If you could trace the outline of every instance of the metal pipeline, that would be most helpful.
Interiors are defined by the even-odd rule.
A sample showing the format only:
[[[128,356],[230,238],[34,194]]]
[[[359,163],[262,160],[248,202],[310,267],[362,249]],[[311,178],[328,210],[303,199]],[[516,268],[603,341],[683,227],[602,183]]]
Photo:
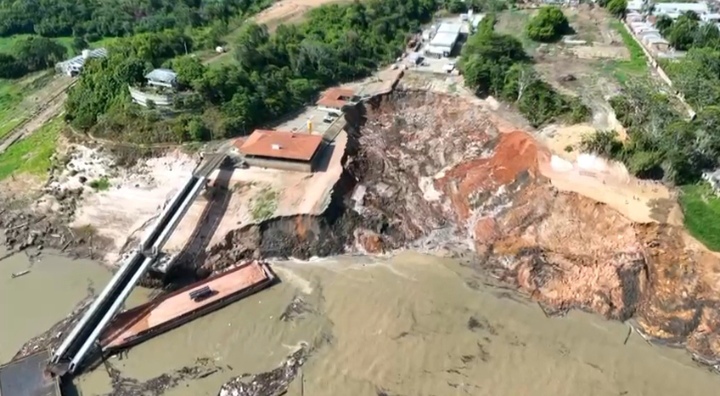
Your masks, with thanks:
[[[205,184],[206,178],[199,178],[184,198],[170,220],[165,224],[163,230],[152,245],[153,257],[147,257],[123,289],[84,343],[70,363],[69,372],[72,374],[84,358],[105,327],[112,319],[132,291],[139,280],[147,271],[156,258],[155,252],[159,252],[162,248]]]
[[[124,288],[106,312],[98,324],[87,338],[82,346],[71,360],[68,373],[73,374],[101,333],[120,308],[134,288],[134,287],[153,262],[153,258],[146,258],[140,267],[131,278]]]
[[[121,280],[127,275],[129,270],[135,266],[138,259],[142,259],[142,255],[139,252],[135,251],[114,275],[106,287],[104,288],[69,334],[58,348],[53,353],[51,363],[57,363],[62,358],[88,323],[97,313],[97,311],[109,295],[114,292]]]
[[[159,230],[163,228],[165,223],[167,222],[170,215],[176,211],[178,207],[184,200],[193,187],[196,179],[195,177],[190,177],[183,187],[179,190],[169,203],[165,207],[151,229],[151,230],[142,240],[140,246],[140,250],[145,250],[151,247],[151,246],[158,236]]]
[[[153,255],[156,256],[167,241],[198,195],[206,183],[206,178],[202,177],[197,179],[197,181],[184,200],[177,209],[173,216],[164,226],[163,230],[154,241],[151,248]]]

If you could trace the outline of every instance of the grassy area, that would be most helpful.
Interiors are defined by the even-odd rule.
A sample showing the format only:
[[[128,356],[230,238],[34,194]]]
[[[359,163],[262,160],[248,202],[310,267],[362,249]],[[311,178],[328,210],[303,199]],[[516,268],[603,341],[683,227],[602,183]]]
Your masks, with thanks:
[[[610,24],[618,33],[622,38],[624,44],[629,51],[631,59],[622,61],[613,61],[609,65],[614,76],[623,84],[630,79],[636,77],[640,77],[647,76],[648,70],[646,58],[640,45],[632,36],[619,20],[613,19]]]
[[[23,93],[20,85],[11,80],[0,80],[0,138],[6,135],[14,128],[23,121],[25,117],[17,111],[16,107],[23,100]]]
[[[720,218],[720,198],[715,195],[708,183],[703,183],[696,185],[691,185],[682,187],[682,193],[679,200],[684,213],[684,222],[686,227],[691,234],[713,251],[720,251],[720,222],[716,221]]]
[[[498,20],[494,30],[498,33],[505,34],[513,36],[520,40],[525,50],[526,50],[531,56],[540,44],[527,37],[526,32],[526,27],[532,15],[533,11],[525,10],[505,10],[498,15]]]
[[[53,78],[54,74],[51,70],[34,73],[17,80],[8,80],[0,79],[0,138],[5,136],[26,119],[30,114],[30,106],[23,107],[21,104],[24,98],[44,87]]]
[[[0,154],[0,180],[4,179],[12,175],[26,174],[43,176],[51,166],[51,158],[55,151],[56,141],[64,125],[62,119],[58,117],[49,122],[27,138],[12,145],[2,154]]]
[[[12,54],[16,42],[21,39],[24,39],[34,35],[28,34],[20,34],[7,37],[0,37],[0,52]],[[73,53],[72,45],[73,39],[72,37],[61,37],[59,38],[54,38],[54,40],[66,47],[69,54]]]
[[[277,208],[277,203],[278,193],[270,188],[265,188],[254,197],[252,207],[252,216],[255,221],[262,221],[271,217]]]

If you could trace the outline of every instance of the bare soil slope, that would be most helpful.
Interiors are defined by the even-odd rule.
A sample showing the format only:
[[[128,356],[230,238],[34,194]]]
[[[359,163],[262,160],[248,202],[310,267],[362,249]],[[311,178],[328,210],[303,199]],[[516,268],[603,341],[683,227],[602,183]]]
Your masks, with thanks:
[[[425,92],[401,91],[368,105],[361,134],[361,157],[356,163],[363,169],[365,192],[363,202],[364,216],[388,219],[388,227],[369,242],[396,247],[400,242],[434,234],[433,241],[425,246],[465,242],[484,257],[479,266],[490,270],[496,277],[515,284],[559,314],[572,307],[587,310],[618,320],[635,319],[643,332],[657,339],[677,344],[684,344],[702,360],[716,365],[720,356],[720,260],[690,239],[681,227],[659,221],[635,222],[620,212],[619,198],[601,202],[583,195],[583,191],[601,191],[607,181],[592,172],[578,172],[586,187],[575,191],[562,191],[554,186],[550,177],[562,177],[565,184],[572,184],[571,176],[542,171],[551,169],[552,153],[526,132],[498,130],[491,114],[476,105],[470,105],[458,97]],[[618,186],[612,193],[635,201],[636,207],[649,206],[654,202],[633,195],[632,179],[626,181],[627,189],[621,188],[622,180],[611,180]],[[439,237],[438,231],[447,228],[454,230]]]

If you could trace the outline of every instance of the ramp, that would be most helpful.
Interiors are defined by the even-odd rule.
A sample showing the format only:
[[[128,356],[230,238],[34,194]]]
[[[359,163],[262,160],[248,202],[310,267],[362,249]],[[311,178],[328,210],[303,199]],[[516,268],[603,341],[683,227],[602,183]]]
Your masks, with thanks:
[[[59,378],[51,375],[45,370],[49,359],[49,351],[43,351],[4,365],[0,367],[0,396],[60,396]]]

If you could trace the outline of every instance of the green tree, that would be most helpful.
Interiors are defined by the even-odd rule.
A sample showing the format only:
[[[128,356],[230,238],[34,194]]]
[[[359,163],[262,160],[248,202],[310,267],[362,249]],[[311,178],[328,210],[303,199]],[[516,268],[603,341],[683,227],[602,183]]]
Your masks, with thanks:
[[[668,33],[673,24],[673,19],[666,15],[662,15],[657,18],[657,19],[655,23],[655,26],[659,31],[662,36],[667,36]]]
[[[564,34],[570,31],[569,21],[560,8],[552,6],[540,8],[539,13],[530,20],[526,28],[528,37],[534,41],[545,42],[550,42],[558,40]]]
[[[18,61],[24,65],[30,71],[42,70],[51,66],[58,62],[62,61],[67,55],[67,50],[64,46],[49,38],[31,36],[16,42],[13,52]]]
[[[194,81],[200,80],[204,77],[206,69],[205,67],[197,58],[189,56],[183,56],[172,60],[172,69],[177,73],[179,84],[184,87],[191,87]]]
[[[699,27],[699,22],[691,16],[693,15],[698,16],[692,12],[690,15],[684,14],[677,18],[668,32],[667,38],[670,44],[675,48],[679,50],[688,50],[695,41],[696,33]]]
[[[626,12],[627,6],[627,0],[610,0],[607,4],[606,9],[613,15],[619,18],[624,16]]]

